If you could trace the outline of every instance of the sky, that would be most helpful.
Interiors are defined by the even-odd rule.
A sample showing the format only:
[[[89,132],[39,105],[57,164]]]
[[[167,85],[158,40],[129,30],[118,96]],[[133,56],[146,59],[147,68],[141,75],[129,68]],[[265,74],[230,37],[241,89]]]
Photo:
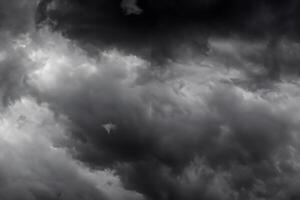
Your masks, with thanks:
[[[300,200],[300,71],[299,2],[295,0],[159,0],[0,0],[0,199],[7,200],[218,200]]]

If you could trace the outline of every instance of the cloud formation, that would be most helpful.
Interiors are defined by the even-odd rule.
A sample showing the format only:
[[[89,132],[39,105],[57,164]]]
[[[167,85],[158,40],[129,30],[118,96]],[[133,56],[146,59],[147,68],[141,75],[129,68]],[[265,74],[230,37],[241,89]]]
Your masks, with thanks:
[[[137,4],[136,0],[123,0],[121,3],[121,8],[125,11],[126,15],[130,15],[133,14],[138,15],[142,13],[142,9],[137,6]]]
[[[269,1],[271,0],[257,1],[217,0],[203,1],[190,0],[186,1],[181,0],[173,1],[169,0],[155,1],[146,0],[134,1],[110,1],[106,0],[96,1],[91,0],[87,1],[42,1],[40,8],[36,11],[39,15],[38,22],[48,20],[50,20],[53,28],[64,32],[66,36],[75,40],[91,51],[91,46],[96,46],[96,48],[112,48],[116,47],[122,50],[139,55],[151,62],[156,66],[160,66],[165,64],[172,60],[180,60],[180,55],[185,54],[187,48],[196,55],[200,54],[205,55],[209,48],[207,41],[211,36],[232,37],[238,36],[250,42],[265,42],[269,43],[265,53],[269,60],[265,62],[266,68],[270,68],[270,75],[271,79],[279,79],[279,62],[276,58],[277,47],[281,40],[286,37],[295,40],[300,40],[297,36],[299,33],[298,24],[299,2],[294,0],[282,1]],[[125,15],[129,12],[136,12],[137,15]],[[122,9],[127,8],[125,14]]]
[[[298,118],[299,106],[295,103],[300,96],[297,92],[298,82],[290,81],[288,76],[283,82],[264,83],[262,88],[253,77],[254,73],[242,67],[227,68],[225,61],[245,64],[248,58],[242,54],[231,58],[238,42],[211,41],[214,50],[207,57],[198,62],[174,63],[166,69],[153,69],[148,61],[133,55],[127,55],[116,50],[100,51],[98,55],[93,57],[71,41],[58,34],[54,34],[45,30],[42,35],[43,39],[37,51],[29,45],[27,50],[40,68],[31,72],[28,82],[34,89],[40,100],[48,102],[55,111],[68,116],[71,122],[69,127],[75,140],[66,144],[74,149],[72,155],[94,169],[98,167],[114,169],[127,189],[139,192],[149,199],[254,199],[264,198],[269,199],[288,199],[300,194],[291,188],[298,186],[293,178],[299,173],[298,159],[293,152],[298,152]],[[115,124],[118,128],[109,135],[103,127],[102,124]],[[265,68],[257,65],[257,74]],[[250,56],[253,48],[260,49],[260,44],[250,48]]]
[[[272,2],[268,0],[258,1],[211,0],[203,1],[188,0],[136,1],[103,0],[73,1],[66,0],[16,1],[7,4],[0,0],[1,12],[0,49],[0,95],[1,99],[0,122],[0,155],[0,199],[104,199],[121,200],[125,199],[148,200],[233,200],[291,200],[299,198],[300,170],[299,122],[300,118],[299,95],[299,49],[297,19],[298,2],[293,0]]]
[[[27,49],[29,45],[38,52],[40,37],[36,30],[34,17],[37,1],[12,1],[8,2],[0,1],[1,18],[0,37],[0,84],[0,137],[1,149],[0,158],[1,162],[0,167],[1,185],[0,194],[0,198],[5,200],[22,199],[28,200],[45,199],[86,199],[90,200],[95,199],[141,199],[142,197],[137,193],[128,191],[124,189],[120,180],[113,170],[107,169],[103,170],[90,168],[83,163],[73,158],[64,144],[72,140],[69,133],[68,126],[68,118],[58,113],[54,113],[47,103],[43,103],[36,98],[33,87],[30,86],[31,74],[37,71],[41,66],[37,65],[34,59],[35,55]]]
[[[91,172],[72,160],[63,149],[56,148],[52,140],[58,140],[63,137],[64,128],[54,120],[53,113],[47,109],[46,105],[37,105],[32,99],[22,98],[21,100],[9,106],[6,111],[2,113],[0,126],[1,132],[1,188],[0,193],[1,199],[58,199],[96,199],[100,198],[105,199],[103,194],[95,186],[94,180],[88,177]],[[93,174],[100,179],[106,174]]]

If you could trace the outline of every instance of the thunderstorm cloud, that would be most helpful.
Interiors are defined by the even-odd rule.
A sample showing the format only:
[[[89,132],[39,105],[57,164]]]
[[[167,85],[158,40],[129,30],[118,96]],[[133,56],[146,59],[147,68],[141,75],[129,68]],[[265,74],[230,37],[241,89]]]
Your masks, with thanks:
[[[295,200],[300,198],[300,73],[299,2],[295,0],[243,0],[28,0],[0,1],[0,200],[22,199],[27,200],[178,200]]]

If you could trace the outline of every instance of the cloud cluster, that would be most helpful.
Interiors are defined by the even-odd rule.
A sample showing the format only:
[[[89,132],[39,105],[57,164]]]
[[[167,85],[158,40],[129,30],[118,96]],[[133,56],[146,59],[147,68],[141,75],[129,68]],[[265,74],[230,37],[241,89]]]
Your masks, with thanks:
[[[297,155],[299,148],[298,139],[299,107],[296,102],[299,98],[297,79],[285,78],[283,82],[264,83],[263,87],[253,78],[253,74],[263,72],[263,67],[256,65],[256,71],[249,71],[242,67],[227,68],[224,61],[247,64],[248,59],[255,63],[253,48],[260,49],[263,44],[250,46],[250,50],[244,49],[247,56],[235,54],[237,44],[244,45],[236,41],[211,41],[213,51],[205,58],[197,62],[173,63],[166,69],[153,69],[149,62],[136,56],[125,54],[117,50],[99,51],[97,56],[92,56],[71,41],[58,34],[53,34],[46,29],[41,35],[42,39],[37,49],[30,45],[26,47],[30,58],[40,67],[29,74],[28,84],[32,87],[39,100],[48,102],[54,111],[66,115],[71,122],[69,127],[72,132],[73,140],[65,143],[72,155],[92,168],[107,168],[114,169],[127,189],[138,192],[150,199],[294,199],[300,194],[294,189],[298,186],[299,162]],[[104,126],[109,125],[116,127],[108,133]]]
[[[22,199],[26,200],[55,199],[70,199],[68,200],[85,199],[89,200],[96,199],[111,199],[115,200],[122,199],[142,199],[141,195],[124,189],[120,180],[113,170],[107,169],[103,170],[97,169],[91,169],[83,163],[74,159],[63,144],[68,143],[71,139],[68,128],[68,118],[58,113],[54,113],[47,103],[41,103],[34,95],[34,88],[30,86],[31,74],[36,71],[41,67],[35,61],[35,55],[26,48],[29,45],[38,52],[40,38],[36,30],[34,17],[37,1],[12,1],[8,2],[0,1],[0,9],[1,15],[0,26],[0,131],[0,141],[1,145],[0,162],[0,171],[1,181],[0,198],[4,200]]]
[[[0,46],[0,95],[1,99],[0,122],[0,199],[79,199],[194,200],[198,199],[209,200],[291,200],[299,198],[300,174],[300,150],[299,125],[300,121],[298,63],[299,47],[297,21],[298,2],[293,0],[272,2],[268,0],[261,1],[209,0],[197,1],[103,0],[99,1],[89,0],[69,0],[13,1],[6,3],[0,0],[1,13]]]
[[[54,113],[50,110],[46,104],[37,104],[34,99],[27,97],[23,97],[15,103],[10,105],[1,115],[0,127],[1,137],[1,163],[0,167],[1,175],[1,183],[0,195],[1,199],[23,199],[27,200],[44,199],[85,199],[89,200],[96,199],[117,199],[130,197],[134,199],[135,195],[131,195],[123,191],[118,178],[110,171],[91,170],[79,162],[72,159],[64,148],[60,148],[59,144],[68,139],[67,135],[67,131],[64,124],[67,119],[62,116],[55,117]]]

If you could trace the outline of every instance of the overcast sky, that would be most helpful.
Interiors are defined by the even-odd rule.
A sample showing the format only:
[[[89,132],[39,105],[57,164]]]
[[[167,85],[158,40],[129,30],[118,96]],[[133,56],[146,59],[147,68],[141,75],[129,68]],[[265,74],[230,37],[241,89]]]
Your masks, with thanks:
[[[299,18],[300,2],[295,0],[87,0],[0,0],[0,200],[215,200],[300,200],[300,67],[300,23]]]

